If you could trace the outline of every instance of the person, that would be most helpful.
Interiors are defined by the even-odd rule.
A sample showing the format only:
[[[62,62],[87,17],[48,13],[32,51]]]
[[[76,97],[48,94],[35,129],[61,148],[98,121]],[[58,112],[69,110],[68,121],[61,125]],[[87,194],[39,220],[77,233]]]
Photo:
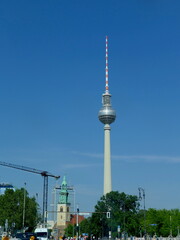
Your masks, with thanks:
[[[35,240],[35,236],[32,235],[30,238],[30,240]]]
[[[3,236],[2,239],[3,240],[9,240],[9,238],[7,234]]]

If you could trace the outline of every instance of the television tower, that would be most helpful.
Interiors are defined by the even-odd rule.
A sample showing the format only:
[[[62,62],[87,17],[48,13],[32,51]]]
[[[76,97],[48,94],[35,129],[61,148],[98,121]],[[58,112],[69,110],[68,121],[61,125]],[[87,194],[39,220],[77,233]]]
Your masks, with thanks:
[[[111,102],[111,95],[109,92],[108,72],[108,38],[106,35],[106,59],[105,78],[106,82],[105,87],[105,92],[102,96],[102,105],[103,105],[98,115],[99,120],[104,124],[104,195],[112,191],[112,187],[111,168],[111,160],[110,141],[110,133],[111,127],[110,129],[110,124],[114,122],[116,118],[116,114],[115,110],[112,109]]]

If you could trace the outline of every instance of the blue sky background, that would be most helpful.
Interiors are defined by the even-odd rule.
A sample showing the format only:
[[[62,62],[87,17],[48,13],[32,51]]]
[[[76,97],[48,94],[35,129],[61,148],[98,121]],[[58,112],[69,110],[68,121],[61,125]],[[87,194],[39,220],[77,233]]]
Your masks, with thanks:
[[[56,175],[67,176],[69,185],[75,185],[76,201],[79,205],[80,211],[91,211],[103,192],[103,126],[98,120],[98,112],[101,107],[101,96],[105,89],[105,35],[109,36],[109,81],[113,107],[117,113],[116,122],[112,124],[111,138],[113,189],[130,194],[137,195],[139,186],[144,187],[146,194],[146,208],[180,208],[180,107],[180,0],[153,0],[149,1],[137,0],[97,0],[55,0],[51,1],[43,0],[24,1],[2,0],[0,4],[0,152],[0,161],[46,170]],[[28,193],[32,196],[39,192],[39,203],[42,204],[42,192],[43,180],[41,176],[5,167],[0,166],[0,182],[10,182],[20,189],[26,181]],[[51,191],[55,183],[55,179],[49,179],[49,198],[51,198]]]

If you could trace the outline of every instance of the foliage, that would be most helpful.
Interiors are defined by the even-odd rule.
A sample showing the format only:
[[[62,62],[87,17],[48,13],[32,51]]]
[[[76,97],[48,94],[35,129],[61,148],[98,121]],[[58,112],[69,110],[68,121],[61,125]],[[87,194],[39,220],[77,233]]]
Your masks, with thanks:
[[[130,236],[131,235],[137,235],[138,233],[138,229],[139,223],[138,214],[139,204],[137,196],[129,195],[125,194],[124,192],[120,193],[116,191],[112,191],[104,196],[102,196],[100,200],[95,207],[95,213],[92,214],[91,221],[91,227],[90,232],[91,232],[97,237],[101,237],[108,236],[110,230],[112,233],[112,237],[116,237],[118,236],[117,227],[120,226],[121,228],[121,232],[128,232]],[[110,212],[111,217],[109,218],[106,217],[107,212]]]
[[[90,232],[90,227],[91,221],[90,223],[90,218],[87,218],[83,220],[80,224],[80,230],[79,228],[80,232],[80,236],[81,235],[84,233],[85,233],[89,234]]]
[[[24,213],[24,225],[25,227],[29,227],[31,231],[36,225],[38,220],[38,205],[35,199],[35,197],[30,198],[27,191],[23,188],[19,189],[14,190],[12,189],[7,189],[3,195],[0,195],[0,224],[1,226],[5,226],[5,222],[7,218],[8,222],[8,228],[12,230],[13,229],[14,230],[18,229],[18,230],[22,229],[23,225],[23,211]]]
[[[147,217],[146,221],[147,227],[147,231],[151,236],[155,235],[162,236],[166,237],[171,235],[173,236],[177,236],[180,223],[180,210],[178,209],[174,209],[170,210],[162,209],[158,210],[150,208],[147,212]]]
[[[71,224],[67,224],[69,225],[65,228],[65,235],[66,237],[70,237],[74,236],[74,230],[75,226]]]
[[[75,236],[77,231],[78,231],[79,235],[82,235],[84,233],[88,233],[89,235],[90,229],[90,218],[86,218],[88,219],[84,219],[81,223],[80,221],[79,228],[77,229],[76,225],[69,224],[66,228],[65,231],[65,235],[66,237],[70,237]]]

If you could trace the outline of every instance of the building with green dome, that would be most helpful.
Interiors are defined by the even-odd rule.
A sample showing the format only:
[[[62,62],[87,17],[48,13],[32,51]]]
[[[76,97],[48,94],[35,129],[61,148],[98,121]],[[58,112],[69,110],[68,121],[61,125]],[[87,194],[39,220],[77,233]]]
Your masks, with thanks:
[[[59,235],[62,236],[64,235],[64,230],[70,221],[70,204],[71,206],[69,199],[68,185],[67,184],[66,178],[64,175],[63,180],[60,188],[60,192],[57,207],[57,227],[59,230]]]

